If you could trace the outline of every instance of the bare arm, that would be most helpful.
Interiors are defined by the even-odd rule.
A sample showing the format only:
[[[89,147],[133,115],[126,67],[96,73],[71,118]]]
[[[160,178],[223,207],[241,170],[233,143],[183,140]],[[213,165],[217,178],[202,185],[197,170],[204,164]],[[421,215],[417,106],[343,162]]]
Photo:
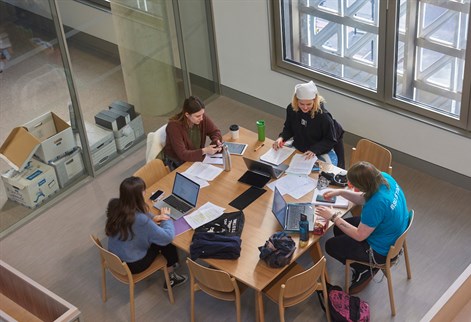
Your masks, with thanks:
[[[339,196],[339,195],[354,203],[355,204],[360,205],[364,205],[365,201],[364,197],[362,192],[356,192],[351,190],[341,189],[334,189],[336,190],[327,191],[323,196],[328,199],[332,198],[334,196]]]

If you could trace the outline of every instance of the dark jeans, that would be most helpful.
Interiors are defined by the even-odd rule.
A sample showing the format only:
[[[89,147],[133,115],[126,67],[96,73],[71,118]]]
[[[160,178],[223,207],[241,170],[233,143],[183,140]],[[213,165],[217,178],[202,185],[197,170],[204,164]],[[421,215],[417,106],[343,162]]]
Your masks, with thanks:
[[[167,156],[165,156],[164,159],[164,164],[169,167],[170,171],[172,171],[174,170],[184,163],[184,161],[177,161],[172,159]]]
[[[345,169],[345,154],[344,149],[343,138],[340,138],[334,148],[335,153],[337,154],[338,162],[337,166],[340,168]]]
[[[140,260],[133,262],[127,264],[132,274],[136,274],[142,272],[149,267],[158,255],[161,254],[166,258],[167,262],[167,267],[173,266],[178,260],[178,255],[177,250],[175,246],[171,244],[164,246],[157,245],[152,243],[145,256]]]
[[[347,235],[336,226],[334,228],[334,236],[327,241],[325,245],[326,252],[332,257],[344,264],[346,263],[346,259],[358,260],[360,261],[369,262],[369,252],[370,246],[366,240],[360,242],[353,239]],[[380,264],[385,263],[387,257],[378,253],[373,250],[375,261]],[[345,219],[345,220],[354,226],[359,227],[361,217],[353,217]],[[360,271],[367,269],[367,266],[355,263],[351,265],[355,270]]]

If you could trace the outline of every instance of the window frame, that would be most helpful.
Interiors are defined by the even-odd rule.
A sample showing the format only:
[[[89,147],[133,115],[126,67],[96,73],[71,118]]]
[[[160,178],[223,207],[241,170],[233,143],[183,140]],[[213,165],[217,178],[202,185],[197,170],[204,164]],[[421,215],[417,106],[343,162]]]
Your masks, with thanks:
[[[347,96],[368,102],[373,105],[453,132],[464,136],[471,137],[471,97],[470,93],[471,87],[471,64],[467,64],[471,59],[471,23],[468,24],[464,76],[462,87],[461,106],[459,120],[437,112],[423,108],[418,104],[412,104],[398,98],[394,97],[395,69],[395,61],[396,57],[395,44],[397,35],[396,30],[398,26],[398,0],[379,1],[378,46],[378,74],[376,91],[345,82],[302,66],[283,60],[283,51],[282,14],[281,10],[282,0],[269,1],[272,39],[272,69],[279,72],[298,78],[312,79],[326,87]],[[296,20],[299,14],[291,12],[292,7],[289,6],[291,17]],[[378,75],[391,75],[391,77],[382,77]]]

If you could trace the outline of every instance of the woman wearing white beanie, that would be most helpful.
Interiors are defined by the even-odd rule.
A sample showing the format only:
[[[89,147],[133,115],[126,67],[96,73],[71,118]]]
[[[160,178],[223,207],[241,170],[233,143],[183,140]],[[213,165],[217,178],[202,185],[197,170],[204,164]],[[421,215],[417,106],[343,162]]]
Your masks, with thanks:
[[[300,84],[296,85],[292,101],[287,108],[287,112],[283,130],[280,134],[278,139],[274,142],[273,147],[276,150],[282,147],[286,141],[292,138],[294,147],[305,154],[307,158],[311,158],[315,156],[328,162],[335,159],[335,155],[338,160],[336,165],[342,168],[345,168],[344,156],[343,137],[344,131],[341,126],[326,109],[324,105],[325,101],[318,93],[317,87],[312,80],[308,83]]]

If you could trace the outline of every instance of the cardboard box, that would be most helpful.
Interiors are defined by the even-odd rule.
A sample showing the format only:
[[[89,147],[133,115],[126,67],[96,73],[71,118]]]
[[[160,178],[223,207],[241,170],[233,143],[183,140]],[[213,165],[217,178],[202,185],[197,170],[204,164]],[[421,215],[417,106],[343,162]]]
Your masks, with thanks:
[[[78,146],[73,151],[58,159],[49,163],[54,167],[59,184],[60,188],[64,188],[68,183],[84,174],[85,170],[82,157],[81,150]]]
[[[18,171],[22,171],[28,163],[40,145],[40,140],[35,137],[24,128],[20,127],[17,127],[12,130],[7,138],[0,148],[0,157],[8,163],[14,170]]]
[[[104,110],[96,114],[94,118],[95,118],[95,123],[105,128],[113,131],[117,131],[122,129],[122,128],[126,126],[126,121],[124,117],[108,110]]]
[[[117,155],[117,150],[113,132],[102,128],[96,125],[86,122],[84,122],[86,128],[86,132],[92,156],[93,166],[97,169],[116,157]],[[78,133],[76,134],[77,144],[81,147],[81,143],[79,139]]]
[[[132,121],[137,115],[135,111],[134,105],[128,103],[123,101],[117,100],[119,101],[114,101],[114,102],[110,104],[109,109],[112,110],[120,110],[129,114]]]
[[[134,132],[135,140],[136,142],[140,141],[138,140],[145,135],[142,118],[140,114],[139,114],[130,122],[129,126],[130,125]]]
[[[42,142],[35,154],[39,159],[46,163],[66,154],[66,153],[71,151],[75,147],[75,143],[72,129],[69,124],[52,112],[49,112],[25,124],[24,127],[34,136]]]
[[[8,198],[25,206],[31,208],[35,208],[50,196],[59,190],[59,186],[54,169],[53,167],[45,164],[32,158],[23,171],[19,172],[13,169],[11,169],[2,174],[2,178]]]

